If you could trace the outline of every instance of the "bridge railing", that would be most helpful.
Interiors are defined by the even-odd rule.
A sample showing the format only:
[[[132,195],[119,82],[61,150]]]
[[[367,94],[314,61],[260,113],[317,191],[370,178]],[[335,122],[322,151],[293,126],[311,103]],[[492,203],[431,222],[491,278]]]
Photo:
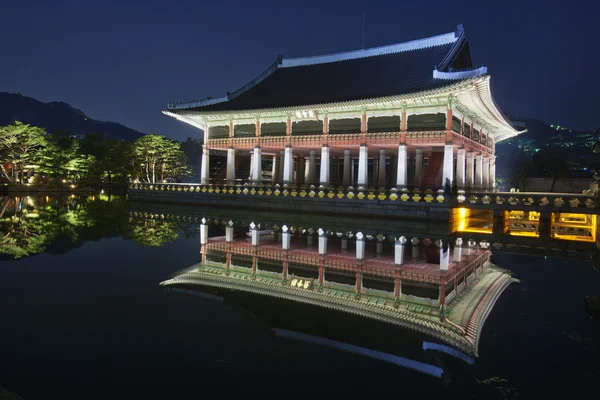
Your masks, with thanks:
[[[203,185],[198,184],[160,183],[131,183],[128,187],[129,192],[160,192],[183,196],[199,194],[216,194],[236,196],[273,197],[295,197],[321,199],[325,201],[344,200],[373,201],[406,202],[445,203],[449,202],[449,197],[445,195],[443,190],[410,190],[406,189],[398,190],[394,188],[378,188],[333,187],[301,186],[287,186],[264,184],[260,185],[238,184],[234,185],[218,184]]]
[[[456,204],[468,207],[472,205],[479,205],[483,206],[494,205],[500,205],[506,208],[525,208],[529,207],[566,208],[572,209],[577,208],[588,208],[593,209],[600,208],[598,198],[592,195],[579,194],[575,193],[552,193],[530,192],[472,192],[470,193],[460,193],[456,197]]]

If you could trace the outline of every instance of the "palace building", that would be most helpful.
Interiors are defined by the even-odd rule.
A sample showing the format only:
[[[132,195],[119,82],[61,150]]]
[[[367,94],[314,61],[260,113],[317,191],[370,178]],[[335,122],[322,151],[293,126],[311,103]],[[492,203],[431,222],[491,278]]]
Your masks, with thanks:
[[[468,191],[489,191],[495,188],[495,143],[519,134],[493,100],[487,68],[473,66],[468,41],[460,24],[455,32],[407,42],[348,52],[290,59],[281,57],[258,77],[239,89],[222,97],[199,101],[169,104],[163,113],[205,131],[200,178],[202,185],[231,185],[245,183],[264,185],[375,188],[414,188],[438,190],[449,183]],[[227,155],[226,166],[220,170],[211,167],[210,155]]]

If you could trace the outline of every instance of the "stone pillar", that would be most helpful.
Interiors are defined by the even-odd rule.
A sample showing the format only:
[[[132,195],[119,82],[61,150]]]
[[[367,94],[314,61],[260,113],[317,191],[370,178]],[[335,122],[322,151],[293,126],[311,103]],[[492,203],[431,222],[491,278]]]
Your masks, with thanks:
[[[342,237],[341,242],[341,249],[343,250],[347,250],[348,246],[348,241],[347,237]]]
[[[285,154],[285,150],[281,150],[280,153],[280,167],[279,167],[277,180],[280,185],[283,184],[284,176],[284,170]]]
[[[383,188],[387,187],[386,176],[386,150],[384,149],[380,149],[379,161],[378,176],[378,187]]]
[[[284,153],[283,177],[283,185],[293,185],[293,161],[292,146],[286,146]]]
[[[323,145],[321,151],[320,175],[320,186],[325,187],[329,186],[330,172],[330,168],[329,145]]]
[[[310,150],[309,161],[309,165],[307,173],[307,179],[306,183],[310,185],[314,185],[317,181],[316,180],[316,151],[314,150]]]
[[[229,221],[227,226],[225,228],[225,232],[226,242],[230,243],[233,242],[234,237],[234,233],[233,222],[231,221]]]
[[[446,183],[449,182],[451,186],[453,180],[453,170],[454,172],[453,163],[454,156],[453,151],[453,144],[446,144],[444,147],[444,157],[443,166],[442,183],[442,187],[446,188]]]
[[[474,188],[479,191],[483,189],[483,158],[481,154],[476,155],[475,163],[476,161],[475,170],[475,177]]]
[[[297,162],[298,163],[296,175],[296,185],[300,185],[304,184],[305,180],[305,166],[306,166],[304,154],[300,152]]]
[[[397,170],[396,185],[399,190],[406,187],[408,183],[407,180],[407,144],[400,144],[398,150]]]
[[[455,242],[454,252],[454,256],[453,258],[454,260],[457,264],[461,262],[462,256],[462,251],[463,239],[461,238],[457,238]]]
[[[235,183],[236,178],[235,167],[235,149],[233,148],[228,148],[227,153],[227,160],[226,179],[226,183],[229,185],[234,185]]]
[[[288,250],[290,249],[291,239],[291,233],[289,232],[289,228],[285,225],[283,225],[281,229],[282,233],[282,249],[284,250]]]
[[[449,267],[449,247],[446,245],[444,249],[444,244],[441,239],[440,241],[440,270],[445,271],[447,271]]]
[[[365,238],[363,233],[359,231],[356,235],[356,259],[359,260],[364,260],[365,254],[366,238]]]
[[[415,237],[414,236],[411,240],[412,247],[411,252],[412,258],[418,258],[419,256],[419,239]]]
[[[258,246],[259,244],[259,232],[258,227],[253,221],[250,225],[251,240],[252,246]]]
[[[466,188],[470,188],[470,190],[474,190],[475,189],[474,170],[474,153],[472,152],[467,152],[466,157],[466,175],[465,186]]]
[[[376,253],[378,256],[382,254],[383,252],[383,242],[385,238],[383,235],[379,235],[377,236],[376,249]]]
[[[457,150],[456,178],[457,184],[458,189],[465,190],[465,182],[466,160],[466,151],[463,147]]]
[[[355,289],[357,293],[361,293],[360,292],[362,288],[362,275],[360,271],[358,269],[356,272],[356,284]]]
[[[490,165],[488,157],[483,157],[482,164],[483,165],[482,170],[482,187],[485,191],[489,190],[489,169]]]
[[[252,170],[253,180],[253,184],[257,185],[262,183],[262,172],[261,165],[262,167],[261,156],[261,149],[258,145],[254,149],[253,172]]]
[[[423,156],[422,149],[418,148],[417,150],[416,148],[415,161],[415,186],[419,187],[422,175],[423,169]]]
[[[400,237],[395,239],[395,263],[398,267],[404,263],[404,259],[405,245],[407,241],[406,237],[402,236]]]
[[[368,187],[368,150],[367,145],[361,145],[359,152],[359,160],[358,171],[357,186],[360,188],[364,188]]]
[[[208,225],[206,224],[207,220],[203,218],[201,223],[200,226],[200,244],[202,245],[206,245],[208,241]]]
[[[489,187],[492,192],[496,189],[496,181],[495,179],[496,173],[495,158],[491,156],[490,160],[489,169]]]
[[[208,185],[209,183],[209,151],[206,145],[203,145],[203,154],[202,158],[201,165],[200,184],[204,185]]]
[[[317,232],[318,232],[318,249],[319,255],[323,256],[326,255],[327,251],[327,238],[328,240],[326,233],[323,229],[319,228]]]
[[[278,179],[280,164],[280,160],[279,156],[273,156],[272,175],[271,180],[271,184],[274,185],[279,182],[276,180]]]
[[[351,158],[351,152],[349,149],[345,149],[347,150],[344,150],[344,156],[343,177],[343,184],[346,188],[347,187],[352,185],[351,176],[351,169],[352,165]]]
[[[304,183],[307,184],[309,183],[309,177],[310,167],[309,162],[310,164],[309,158],[306,158],[304,161],[305,168],[304,169]]]
[[[394,284],[394,288],[395,298],[397,300],[402,297],[401,283],[401,279],[399,278],[395,278]]]
[[[254,151],[251,151],[250,154],[250,164],[249,177],[248,179],[250,183],[253,182],[254,164]]]

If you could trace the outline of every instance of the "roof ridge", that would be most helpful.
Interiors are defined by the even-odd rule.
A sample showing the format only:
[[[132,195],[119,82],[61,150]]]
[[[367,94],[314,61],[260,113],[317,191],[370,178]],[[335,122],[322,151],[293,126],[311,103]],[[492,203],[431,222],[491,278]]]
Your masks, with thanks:
[[[280,68],[285,68],[318,64],[329,63],[354,59],[382,55],[398,53],[433,47],[456,42],[462,36],[463,30],[462,25],[458,25],[457,31],[425,38],[417,39],[409,41],[365,49],[314,56],[303,57],[297,58],[283,59]]]

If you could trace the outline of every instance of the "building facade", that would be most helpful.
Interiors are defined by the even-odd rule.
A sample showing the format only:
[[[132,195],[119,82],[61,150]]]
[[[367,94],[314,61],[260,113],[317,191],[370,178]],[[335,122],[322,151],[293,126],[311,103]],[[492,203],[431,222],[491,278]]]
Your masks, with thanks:
[[[200,184],[232,185],[236,184],[300,186],[375,188],[420,188],[437,190],[451,184],[468,191],[487,191],[495,188],[495,143],[519,134],[495,104],[490,91],[490,78],[485,67],[474,68],[464,29],[459,25],[457,31],[428,38],[368,49],[311,57],[287,59],[281,57],[261,75],[240,89],[221,98],[170,104],[163,113],[205,131]],[[211,170],[210,154],[227,155],[226,167],[219,171]]]

